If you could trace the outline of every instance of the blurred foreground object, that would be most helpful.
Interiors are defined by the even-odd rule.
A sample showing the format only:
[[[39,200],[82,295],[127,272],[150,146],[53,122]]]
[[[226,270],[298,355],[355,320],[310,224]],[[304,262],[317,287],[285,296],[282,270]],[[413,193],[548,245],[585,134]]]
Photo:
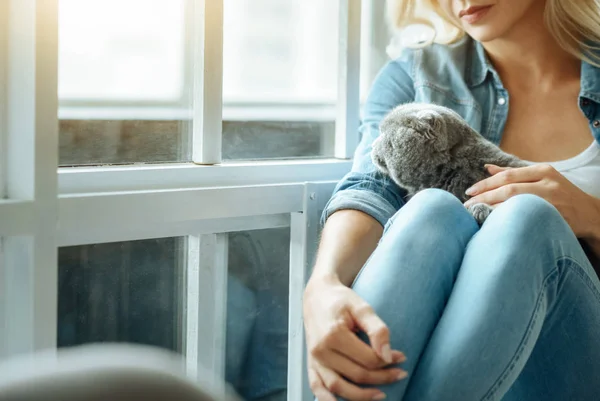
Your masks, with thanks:
[[[184,374],[185,363],[181,356],[164,350],[146,346],[130,345],[103,344],[82,346],[21,356],[0,362],[0,401],[147,401],[163,401],[167,400],[190,401],[240,401],[239,397],[223,383],[214,384],[211,373],[207,371],[199,371],[197,380],[192,381]]]

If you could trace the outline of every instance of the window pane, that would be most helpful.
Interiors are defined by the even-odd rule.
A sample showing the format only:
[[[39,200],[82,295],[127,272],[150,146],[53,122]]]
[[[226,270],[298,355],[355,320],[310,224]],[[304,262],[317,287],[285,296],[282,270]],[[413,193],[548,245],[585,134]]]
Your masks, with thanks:
[[[289,269],[289,248],[290,240],[289,229],[285,228],[233,233],[229,235],[229,261],[226,348],[226,379],[245,400],[264,400],[277,401],[286,399],[287,377],[287,369]]]
[[[94,342],[131,342],[153,345],[180,352],[182,348],[183,329],[184,267],[184,241],[180,238],[158,239],[60,248],[59,257],[58,346],[62,347]]]
[[[223,121],[223,159],[228,160],[267,159],[314,157],[327,156],[332,157],[334,153],[335,122],[294,122],[264,121],[260,122],[254,121]]]
[[[190,159],[188,152],[188,136],[191,125],[190,121],[165,120],[161,121],[126,119],[121,120],[101,119],[88,120],[84,119],[71,119],[59,121],[59,162],[60,166],[94,165],[103,164],[124,164],[142,162],[164,162],[185,161]]]
[[[224,115],[223,159],[251,159],[332,156],[334,149],[333,144],[337,82],[338,2],[317,0],[224,0]]]
[[[67,165],[148,162],[161,162],[189,160],[190,104],[185,70],[186,50],[186,0],[59,0],[59,71],[60,165]]]

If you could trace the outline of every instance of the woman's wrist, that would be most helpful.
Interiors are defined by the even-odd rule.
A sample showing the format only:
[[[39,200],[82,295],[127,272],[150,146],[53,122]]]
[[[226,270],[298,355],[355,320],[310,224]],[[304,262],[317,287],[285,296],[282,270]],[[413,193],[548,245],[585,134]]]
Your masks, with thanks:
[[[314,296],[323,296],[323,294],[329,291],[328,289],[335,287],[344,285],[341,281],[336,274],[326,273],[322,274],[319,273],[311,275],[304,289],[304,298],[305,300]]]
[[[321,272],[315,271],[311,276],[307,284],[307,287],[313,285],[323,285],[321,284],[330,285],[334,285],[343,284],[338,274],[334,272]]]

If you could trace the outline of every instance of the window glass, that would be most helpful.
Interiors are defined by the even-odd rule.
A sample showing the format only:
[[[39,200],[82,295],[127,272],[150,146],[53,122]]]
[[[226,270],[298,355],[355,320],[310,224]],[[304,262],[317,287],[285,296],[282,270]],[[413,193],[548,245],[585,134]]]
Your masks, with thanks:
[[[183,353],[185,349],[186,246],[184,238],[157,239],[68,247],[59,249],[58,347],[63,347],[95,342],[129,342],[153,345]],[[274,401],[285,401],[287,394],[289,271],[289,256],[290,236],[288,227],[229,233],[225,344],[225,378],[245,400],[268,399]]]
[[[184,238],[167,238],[59,248],[58,317],[58,346],[62,347],[97,342],[131,342],[157,346],[179,352],[183,351],[184,283]]]
[[[191,94],[194,71],[191,41],[194,24],[191,0],[60,0],[59,32],[60,166],[174,162],[191,161]],[[334,153],[335,124],[338,77],[338,52],[339,2],[316,0],[224,0],[223,87],[223,160],[332,157]],[[365,17],[363,38],[368,37],[369,19]],[[372,73],[363,74],[363,86],[372,79]],[[363,62],[373,53],[363,46]],[[371,1],[365,1],[363,11],[372,8]]]
[[[224,0],[224,63],[223,156],[224,160],[239,159],[259,159],[334,156],[335,108],[337,94],[338,48],[338,2],[317,0]]]
[[[59,0],[59,107],[60,165],[83,165],[181,161],[190,159],[190,99],[186,71],[186,0]]]
[[[289,228],[248,231],[229,234],[229,252],[226,351],[226,379],[245,400],[258,400],[285,401],[287,393],[288,330],[289,264],[289,249],[290,241]]]

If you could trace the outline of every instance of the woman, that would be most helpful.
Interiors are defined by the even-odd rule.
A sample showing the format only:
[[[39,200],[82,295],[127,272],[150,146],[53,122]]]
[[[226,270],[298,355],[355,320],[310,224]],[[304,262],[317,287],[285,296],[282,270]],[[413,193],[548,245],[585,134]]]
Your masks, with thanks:
[[[319,401],[334,400],[336,396],[351,400],[526,400],[597,400],[600,386],[600,283],[590,261],[600,254],[600,60],[591,44],[600,43],[600,11],[595,0],[436,0],[430,9],[461,30],[453,42],[406,50],[383,68],[375,81],[365,107],[361,139],[352,171],[340,182],[325,211],[325,224],[315,268],[305,291],[304,306],[310,385]],[[533,162],[530,167],[509,170],[490,165],[491,176],[469,190],[475,201],[495,205],[495,210],[480,229],[457,198],[439,190],[425,190],[404,204],[403,192],[375,169],[369,158],[370,144],[378,136],[377,124],[395,105],[411,101],[432,102],[453,108],[476,130],[508,152]],[[390,1],[394,23],[401,28],[414,18],[411,1]]]

